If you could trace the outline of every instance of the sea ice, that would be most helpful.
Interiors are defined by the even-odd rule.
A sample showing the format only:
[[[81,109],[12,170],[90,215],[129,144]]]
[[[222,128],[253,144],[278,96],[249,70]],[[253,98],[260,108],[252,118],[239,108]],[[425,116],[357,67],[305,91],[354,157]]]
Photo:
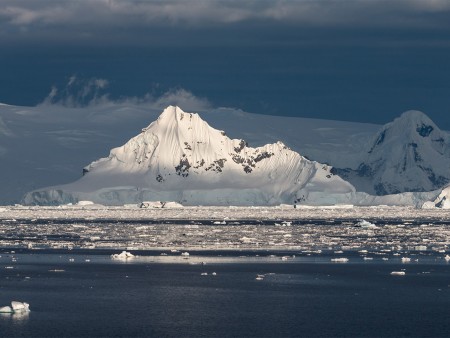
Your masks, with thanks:
[[[4,307],[0,307],[0,313],[12,313],[14,312],[12,308],[9,306],[2,306]]]
[[[363,220],[359,221],[359,222],[355,224],[355,227],[370,228],[379,228],[376,225],[370,222],[365,220]]]
[[[389,274],[396,276],[402,276],[406,274],[404,271],[393,271]]]
[[[112,254],[111,257],[113,259],[125,260],[130,259],[135,257],[134,255],[129,252],[125,251],[123,251],[119,254]]]
[[[349,259],[347,258],[334,258],[330,260],[333,262],[341,263],[345,263],[349,261]]]
[[[80,206],[94,205],[94,202],[86,200],[82,200],[78,202],[77,205]]]

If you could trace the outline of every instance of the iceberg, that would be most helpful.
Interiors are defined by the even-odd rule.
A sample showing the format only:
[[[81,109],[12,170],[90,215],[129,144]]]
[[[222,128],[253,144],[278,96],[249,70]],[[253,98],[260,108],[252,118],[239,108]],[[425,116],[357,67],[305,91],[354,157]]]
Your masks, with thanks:
[[[28,312],[30,311],[29,306],[29,304],[25,302],[13,301],[11,302],[11,306],[6,306],[0,307],[0,313],[19,313]]]
[[[346,263],[350,260],[347,258],[334,258],[330,260],[332,261],[330,262],[342,263]]]
[[[123,260],[131,259],[135,257],[134,255],[129,252],[125,251],[123,251],[119,254],[112,254],[111,257],[112,259]]]
[[[392,271],[390,274],[394,276],[404,276],[406,274],[405,271]]]
[[[4,307],[0,307],[0,313],[12,313],[14,312],[12,308],[9,306],[2,306]]]

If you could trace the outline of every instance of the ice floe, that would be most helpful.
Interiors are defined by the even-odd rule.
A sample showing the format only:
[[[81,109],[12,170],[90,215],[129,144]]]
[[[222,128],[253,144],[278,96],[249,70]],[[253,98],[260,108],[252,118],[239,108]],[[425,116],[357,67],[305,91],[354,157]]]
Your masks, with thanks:
[[[392,271],[390,274],[394,276],[404,276],[406,274],[405,271]]]
[[[125,251],[123,251],[119,254],[112,254],[111,257],[112,259],[123,260],[131,259],[135,257],[132,253]]]
[[[347,258],[333,258],[332,257],[331,262],[342,263],[346,263],[350,260]]]
[[[28,312],[30,311],[29,306],[29,304],[25,302],[13,301],[11,302],[11,306],[6,306],[0,307],[0,313],[17,313]]]

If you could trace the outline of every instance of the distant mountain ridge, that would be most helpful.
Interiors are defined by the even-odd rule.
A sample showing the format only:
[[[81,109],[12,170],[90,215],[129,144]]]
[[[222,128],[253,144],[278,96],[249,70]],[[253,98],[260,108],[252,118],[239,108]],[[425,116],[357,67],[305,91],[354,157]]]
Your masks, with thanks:
[[[449,134],[439,129],[434,122],[421,112],[417,111],[409,111],[404,113],[398,118],[382,127],[369,145],[357,169],[341,168],[333,168],[332,172],[339,175],[353,184],[358,191],[363,191],[371,194],[382,195],[410,192],[432,191],[441,188],[450,182],[450,138]]]
[[[178,107],[168,106],[159,117],[139,134],[120,147],[112,149],[109,156],[95,161],[84,169],[84,177],[73,183],[30,192],[23,198],[26,204],[57,204],[75,202],[85,199],[104,204],[119,204],[139,202],[145,200],[170,200],[188,204],[215,205],[270,205],[284,203],[296,203],[307,198],[309,193],[320,194],[332,199],[334,195],[351,194],[355,192],[353,186],[330,172],[331,167],[306,159],[280,142],[251,149],[243,139],[229,139],[224,132],[212,128],[195,113],[186,113]]]

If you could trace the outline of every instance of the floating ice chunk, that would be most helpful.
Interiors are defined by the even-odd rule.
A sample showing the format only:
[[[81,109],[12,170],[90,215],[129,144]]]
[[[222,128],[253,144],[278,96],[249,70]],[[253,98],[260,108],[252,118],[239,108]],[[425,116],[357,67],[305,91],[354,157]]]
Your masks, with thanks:
[[[405,271],[392,271],[390,274],[394,276],[402,276],[406,274]]]
[[[332,258],[331,261],[334,262],[341,263],[345,263],[349,261],[349,259],[347,258]]]
[[[165,202],[161,201],[143,201],[139,206],[139,208],[158,208],[156,209],[165,208],[183,208],[183,205],[179,203],[172,201]]]
[[[401,259],[402,263],[407,263],[411,261],[411,258],[407,257],[402,257]]]
[[[183,205],[179,203],[172,201],[168,201],[170,202],[165,202],[163,206],[163,208],[183,208]]]
[[[283,256],[282,255],[281,260],[286,261],[288,260],[289,256]]]
[[[258,274],[255,279],[259,281],[263,280],[265,276],[266,275]]]
[[[359,221],[359,222],[355,224],[355,227],[370,228],[379,228],[376,225],[370,222],[365,220],[363,220]]]
[[[218,274],[216,272],[212,272],[212,275],[215,276]]]
[[[201,272],[201,276],[206,276],[209,274],[207,272],[203,272],[202,274]]]
[[[6,212],[8,209],[1,207],[0,208],[0,212]]]
[[[445,261],[449,262],[450,260],[450,254],[449,256],[448,254],[444,257]]]
[[[79,206],[95,205],[94,204],[94,202],[86,200],[82,201],[84,200],[80,201],[76,204]]]
[[[2,306],[4,307],[0,307],[0,313],[12,313],[14,312],[12,308],[9,306]]]
[[[190,255],[189,252],[183,252],[182,251],[181,256],[188,257]]]
[[[141,208],[163,208],[163,202],[159,201],[144,201],[138,206]]]
[[[239,239],[239,241],[243,244],[248,244],[256,242],[256,239],[254,238],[252,238],[244,236]]]
[[[13,301],[11,303],[11,307],[14,313],[15,312],[29,312],[29,304],[25,302]]]
[[[373,260],[373,257],[363,257],[364,260]]]
[[[119,254],[112,254],[111,257],[113,259],[125,260],[130,259],[135,257],[134,255],[129,252],[125,251],[123,251]]]

